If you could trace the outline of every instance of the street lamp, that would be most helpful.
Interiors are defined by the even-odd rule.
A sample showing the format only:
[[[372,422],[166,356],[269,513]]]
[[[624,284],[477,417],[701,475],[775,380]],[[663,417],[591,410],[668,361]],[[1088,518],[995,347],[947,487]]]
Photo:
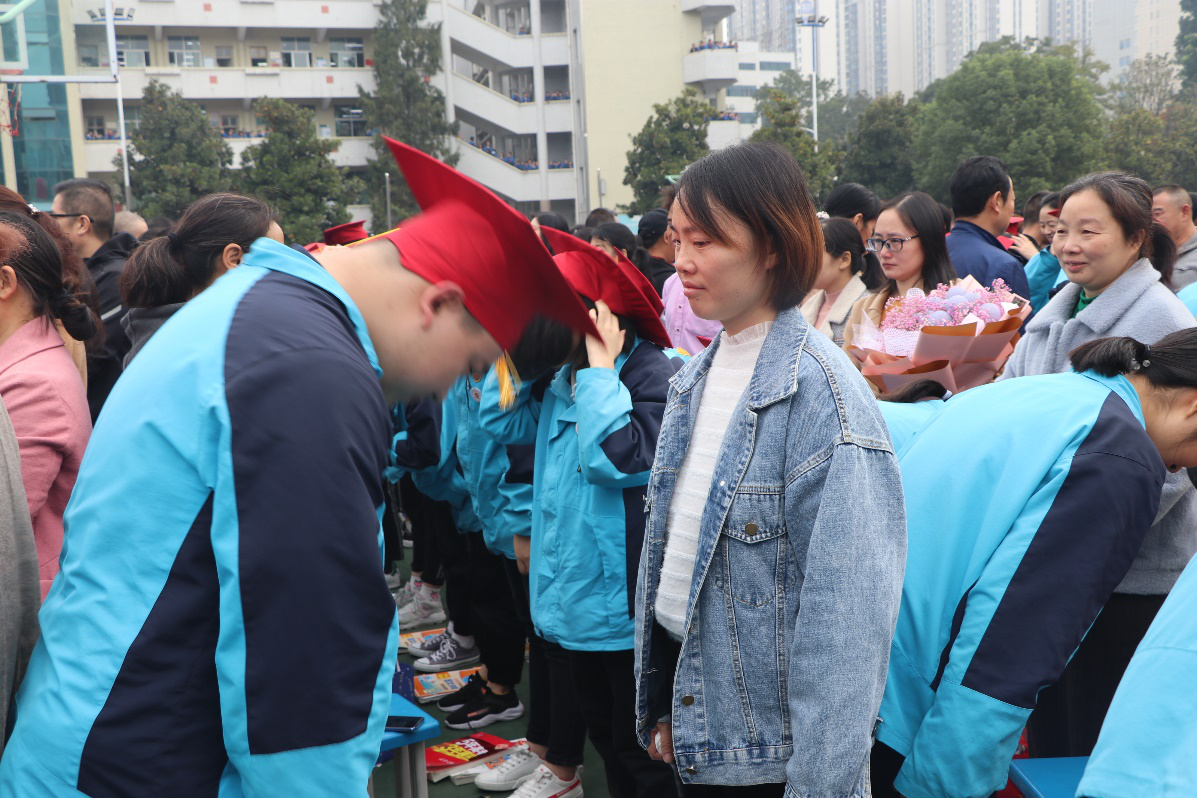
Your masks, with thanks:
[[[799,28],[805,27],[812,29],[812,62],[811,85],[812,111],[812,133],[814,140],[815,153],[818,153],[818,128],[817,85],[819,65],[818,54],[818,31],[827,24],[830,18],[818,15],[816,0],[803,0],[797,5],[796,24]]]

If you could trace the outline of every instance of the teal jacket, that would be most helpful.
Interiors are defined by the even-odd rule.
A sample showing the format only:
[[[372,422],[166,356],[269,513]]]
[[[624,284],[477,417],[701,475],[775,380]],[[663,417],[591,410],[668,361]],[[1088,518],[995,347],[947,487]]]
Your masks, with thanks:
[[[1029,294],[1026,298],[1030,301],[1033,312],[1037,312],[1049,303],[1051,290],[1059,283],[1063,273],[1059,260],[1045,247],[1026,264],[1025,270],[1029,288]]]

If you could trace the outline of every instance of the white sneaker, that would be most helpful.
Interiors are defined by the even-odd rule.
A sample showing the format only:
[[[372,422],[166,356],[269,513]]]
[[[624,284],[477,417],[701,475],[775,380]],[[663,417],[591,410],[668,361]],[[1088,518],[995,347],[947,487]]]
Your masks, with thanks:
[[[413,580],[409,579],[407,582],[400,585],[396,585],[392,590],[394,595],[394,599],[397,607],[401,608],[408,604],[415,598],[417,589]]]
[[[400,628],[411,628],[446,622],[447,617],[443,607],[439,602],[428,602],[421,596],[417,596],[412,600],[400,608],[398,614]]]
[[[540,765],[532,776],[526,781],[512,794],[511,798],[582,798],[583,792],[580,780],[576,775],[572,780],[566,781],[559,779],[544,765]]]
[[[385,578],[389,589],[393,592],[400,589],[402,585],[401,576],[398,571],[391,573],[384,573]]]
[[[536,774],[541,764],[540,758],[529,749],[521,747],[515,750],[509,757],[496,767],[478,776],[474,784],[481,790],[509,791],[516,789]]]

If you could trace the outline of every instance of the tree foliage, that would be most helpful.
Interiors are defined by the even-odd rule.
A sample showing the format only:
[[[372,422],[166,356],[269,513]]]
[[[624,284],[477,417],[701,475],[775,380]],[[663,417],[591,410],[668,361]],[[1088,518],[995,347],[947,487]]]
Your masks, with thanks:
[[[1054,47],[1032,41],[1017,45],[1009,39],[984,45],[964,60],[958,71],[936,83],[932,98],[919,113],[914,136],[914,172],[917,185],[941,200],[947,200],[950,175],[958,163],[971,155],[986,154],[1002,157],[1009,168],[1017,194],[1024,196],[1042,189],[1056,189],[1089,170],[1102,159],[1104,118],[1098,99],[1102,92],[1097,80],[1102,66],[1070,47]]]
[[[798,102],[791,96],[778,89],[768,88],[758,102],[758,109],[764,120],[763,126],[752,134],[751,141],[766,141],[778,144],[789,152],[801,167],[814,197],[822,197],[833,187],[841,154],[831,142],[822,142],[817,153],[814,140],[801,124],[801,112]]]
[[[838,149],[843,150],[855,128],[858,117],[870,101],[866,94],[846,95],[835,89],[835,81],[828,79],[822,79],[817,82],[818,108],[818,130],[820,142],[828,142]],[[780,73],[773,83],[757,90],[756,97],[758,104],[769,99],[771,91],[780,91],[794,99],[799,111],[798,118],[802,127],[812,128],[810,79],[791,69]]]
[[[1153,115],[1160,115],[1171,102],[1176,94],[1178,82],[1176,63],[1168,56],[1150,54],[1131,63],[1117,82],[1111,87],[1109,105],[1117,112],[1124,112],[1133,109],[1141,109]]]
[[[189,203],[204,195],[229,189],[231,180],[229,168],[232,161],[232,152],[227,142],[221,139],[200,106],[183,98],[181,93],[153,78],[143,93],[143,112],[140,124],[129,136],[130,178],[135,207],[144,217],[163,216],[177,218]],[[123,169],[122,155],[118,155],[114,162],[118,169]]]
[[[383,0],[378,9],[379,19],[374,30],[374,92],[359,90],[365,119],[374,131],[375,158],[368,163],[366,177],[375,229],[382,230],[385,225],[385,173],[392,173],[392,210],[396,222],[418,211],[413,197],[399,176],[394,160],[382,139],[385,134],[452,164],[458,159],[449,146],[448,138],[456,133],[457,127],[447,121],[444,94],[430,83],[430,77],[441,71],[442,53],[439,24],[422,25],[428,0]]]
[[[1197,87],[1197,0],[1180,0],[1181,12],[1178,35],[1175,41],[1175,48],[1176,60],[1180,69],[1180,77],[1186,87]]]
[[[264,98],[255,103],[256,114],[265,120],[268,136],[262,143],[250,146],[243,152],[239,188],[246,193],[260,196],[276,205],[287,241],[300,244],[321,240],[322,230],[350,220],[346,207],[359,187],[359,181],[346,177],[329,156],[340,146],[338,141],[317,136],[313,112],[280,99]]]
[[[882,197],[892,197],[915,187],[912,154],[915,125],[920,106],[917,101],[907,102],[901,94],[878,97],[861,113],[854,133],[849,140],[847,152],[841,168],[841,179],[846,182],[858,182],[868,186]]]
[[[708,152],[707,137],[712,107],[691,87],[677,97],[666,103],[654,105],[654,113],[632,140],[632,148],[628,153],[623,183],[633,189],[634,198],[629,205],[629,213],[636,214],[645,212],[659,205],[659,192],[668,182],[667,176],[680,174],[684,168]]]

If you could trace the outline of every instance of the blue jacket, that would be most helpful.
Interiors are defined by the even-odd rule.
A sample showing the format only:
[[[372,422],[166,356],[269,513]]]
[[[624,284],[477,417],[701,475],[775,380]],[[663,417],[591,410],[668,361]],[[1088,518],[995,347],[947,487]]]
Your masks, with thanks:
[[[1181,289],[1177,292],[1177,296],[1191,313],[1197,315],[1197,283],[1193,283]]]
[[[538,399],[535,383],[524,383],[514,407],[505,413],[498,405],[498,385],[492,374],[484,389],[480,414],[483,427],[502,443],[535,443],[530,574],[531,616],[541,636],[567,649],[585,651],[619,651],[633,648],[632,600],[644,528],[645,488],[653,462],[669,380],[682,364],[682,357],[641,339],[629,355],[619,355],[615,369],[586,368],[576,372],[576,398],[571,385],[572,365],[561,368]]]
[[[412,472],[413,485],[429,499],[448,502],[458,533],[482,532],[482,523],[477,515],[466,478],[459,460],[457,447],[458,425],[452,395],[436,405],[440,418],[439,461],[434,465]]]
[[[1191,563],[1179,578],[1137,650],[1118,687],[1076,795],[1091,798],[1192,798],[1197,792],[1197,693],[1193,688],[1193,677],[1197,670],[1197,564]]]
[[[674,753],[685,783],[732,785],[788,782],[787,798],[858,798],[868,793],[867,767],[900,596],[906,537],[898,465],[876,403],[865,380],[843,352],[792,308],[779,313],[765,340],[754,371],[725,434],[702,519],[684,639],[679,660],[666,659],[671,647],[656,623],[654,609],[663,560],[669,507],[719,338],[695,358],[672,382],[649,490],[649,517],[637,594],[636,661],[638,734],[645,747],[659,718],[672,715]]]
[[[877,737],[907,758],[894,785],[907,798],[963,798],[989,795],[1006,784],[1008,764],[1040,689],[1055,682],[1097,614],[1129,568],[1159,506],[1166,468],[1146,433],[1137,393],[1125,377],[1105,378],[1089,372],[1028,377],[975,388],[946,400],[939,414],[898,452],[906,501],[909,542],[905,583]]]
[[[1015,257],[1009,254],[993,234],[972,223],[962,220],[956,222],[947,238],[947,247],[952,264],[960,278],[971,275],[986,288],[1000,277],[1015,294],[1028,299],[1029,289],[1027,276],[1023,266]]]
[[[1025,271],[1030,293],[1024,297],[1030,301],[1034,315],[1050,301],[1052,290],[1064,274],[1059,261],[1051,252],[1049,248],[1045,247],[1025,265]]]
[[[113,389],[97,424],[66,514],[67,532],[59,573],[41,610],[42,632],[17,700],[17,722],[0,767],[1,796],[166,795],[181,787],[190,795],[251,796],[297,795],[362,796],[378,753],[389,702],[398,632],[395,607],[383,578],[380,517],[391,420],[378,378],[381,372],[363,318],[344,290],[313,260],[265,238],[257,240],[244,261],[175,314],[150,340]]]

